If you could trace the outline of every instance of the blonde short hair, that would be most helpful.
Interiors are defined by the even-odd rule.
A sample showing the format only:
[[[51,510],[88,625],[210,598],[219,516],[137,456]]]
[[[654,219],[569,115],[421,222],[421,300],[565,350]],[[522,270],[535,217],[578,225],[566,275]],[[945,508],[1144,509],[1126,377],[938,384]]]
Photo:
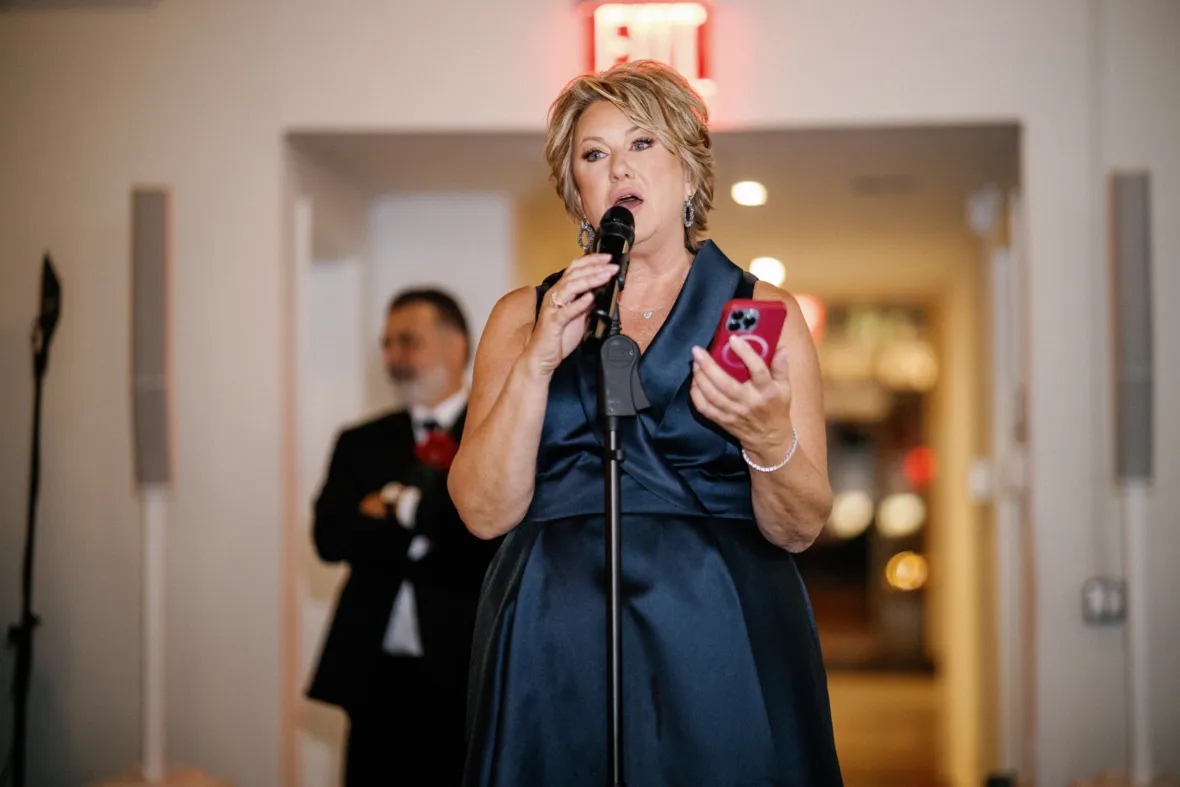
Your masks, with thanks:
[[[661,143],[681,159],[694,187],[692,200],[694,217],[693,225],[686,229],[686,246],[696,248],[698,234],[706,230],[708,213],[713,204],[714,162],[706,104],[682,75],[664,64],[649,60],[639,60],[618,65],[598,74],[581,76],[569,82],[550,108],[545,154],[556,189],[571,217],[579,221],[586,218],[579,213],[576,185],[573,176],[573,155],[574,133],[577,122],[587,107],[599,100],[610,101],[637,126],[655,135]]]

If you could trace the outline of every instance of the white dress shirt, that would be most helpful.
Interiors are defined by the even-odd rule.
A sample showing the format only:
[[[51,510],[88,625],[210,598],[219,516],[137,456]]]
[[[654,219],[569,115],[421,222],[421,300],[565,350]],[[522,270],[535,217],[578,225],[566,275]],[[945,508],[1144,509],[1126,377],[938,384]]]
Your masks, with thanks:
[[[416,600],[412,583],[405,579],[398,591],[384,638],[383,647],[386,652],[396,655],[421,656],[423,652],[418,625]],[[412,406],[410,413],[415,441],[421,443],[426,437],[425,424],[434,421],[441,429],[451,429],[467,404],[468,394],[467,389],[462,389],[433,408],[421,405]],[[405,487],[398,498],[395,511],[396,518],[402,526],[410,529],[415,526],[417,509],[421,496],[421,490],[415,487]],[[413,537],[408,550],[408,557],[413,561],[419,560],[430,551],[430,541],[421,535]]]

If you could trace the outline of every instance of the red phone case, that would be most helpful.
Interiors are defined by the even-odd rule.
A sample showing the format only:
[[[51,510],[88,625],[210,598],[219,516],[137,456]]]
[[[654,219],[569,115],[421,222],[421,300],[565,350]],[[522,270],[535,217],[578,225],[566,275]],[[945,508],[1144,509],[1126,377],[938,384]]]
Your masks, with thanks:
[[[775,300],[734,299],[727,302],[722,311],[719,322],[710,346],[710,356],[731,376],[740,383],[749,380],[749,371],[744,361],[729,346],[729,338],[735,335],[744,337],[769,367],[776,350],[787,315],[787,308],[783,302]]]

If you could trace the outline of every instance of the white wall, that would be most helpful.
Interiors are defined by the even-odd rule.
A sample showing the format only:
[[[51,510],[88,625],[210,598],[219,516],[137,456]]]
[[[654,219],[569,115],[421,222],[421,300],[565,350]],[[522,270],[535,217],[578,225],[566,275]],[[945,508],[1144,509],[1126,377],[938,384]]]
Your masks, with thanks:
[[[359,262],[366,250],[369,234],[369,196],[355,180],[332,163],[303,149],[293,141],[287,149],[297,191],[312,200],[311,254],[314,260],[321,261],[351,260]]]
[[[970,494],[967,483],[971,462],[983,454],[979,437],[989,419],[979,395],[984,355],[979,351],[981,299],[979,289],[979,250],[973,257],[964,255],[950,273],[951,283],[932,311],[940,364],[939,384],[931,397],[928,428],[939,463],[939,481],[932,486],[928,550],[931,558],[931,622],[937,650],[944,730],[943,775],[951,785],[970,787],[981,783],[980,775],[990,770],[983,744],[994,720],[983,700],[983,682],[989,678],[984,666],[995,657],[985,641],[980,618],[988,595],[994,592],[982,570],[986,534],[983,511]]]
[[[367,284],[366,325],[370,336],[379,337],[389,300],[393,294],[407,287],[437,286],[452,293],[465,311],[472,337],[472,355],[496,300],[515,285],[515,244],[513,222],[513,202],[508,195],[476,192],[388,195],[375,201],[370,216],[370,251],[373,261]],[[367,406],[380,408],[396,404],[380,361],[379,348],[376,337],[368,346]]]
[[[43,528],[36,594],[47,625],[40,630],[34,745],[36,774],[67,784],[134,759],[136,745],[138,540],[130,467],[127,279],[129,188],[141,180],[175,188],[174,352],[178,472],[169,535],[169,735],[171,754],[254,787],[276,785],[280,774],[280,565],[290,490],[284,487],[285,376],[290,353],[282,137],[290,128],[441,129],[539,129],[556,89],[582,66],[583,35],[573,5],[539,0],[476,4],[440,0],[409,6],[379,0],[251,2],[229,4],[166,2],[151,10],[6,14],[0,18],[0,300],[0,522],[22,521],[30,398],[26,344],[39,253],[48,245],[58,258],[68,289],[48,394]],[[1119,763],[1122,753],[1121,634],[1084,628],[1079,616],[1078,587],[1100,562],[1106,514],[1084,490],[1105,485],[1107,389],[1096,384],[1094,343],[1103,328],[1102,250],[1092,242],[1094,172],[1103,164],[1148,164],[1154,169],[1157,337],[1180,335],[1168,295],[1180,292],[1176,216],[1180,207],[1180,100],[1172,83],[1180,68],[1180,7],[1169,0],[1105,1],[1102,153],[1094,154],[1087,6],[1074,0],[909,3],[731,0],[715,9],[716,118],[720,127],[1016,118],[1024,127],[1022,182],[1030,229],[1034,507],[1037,550],[1039,784],[1051,787]],[[1180,594],[1177,478],[1180,389],[1180,344],[1158,341],[1159,487],[1150,506],[1156,696],[1177,696],[1177,676],[1163,666],[1178,639],[1173,600]],[[1180,719],[1161,702],[1155,709],[1160,764],[1180,769]],[[16,577],[19,529],[8,523],[0,537],[0,576]],[[0,616],[11,621],[16,611],[15,581],[0,588]]]
[[[305,784],[333,785],[340,772],[339,753],[347,725],[340,710],[303,699],[333,607],[338,585],[347,573],[343,566],[328,566],[317,558],[310,533],[312,507],[336,433],[342,422],[354,420],[363,412],[366,348],[373,338],[365,335],[364,297],[368,263],[368,197],[359,186],[336,166],[292,144],[287,147],[289,200],[298,195],[288,239],[291,246],[295,346],[293,399],[295,420],[283,449],[297,454],[293,472],[296,488],[288,500],[289,535],[284,541],[283,608],[282,685],[284,718],[289,719],[280,746],[299,752],[297,759],[288,755],[282,781],[289,783],[301,773]]]
[[[305,338],[300,351],[299,426],[301,529],[304,535],[298,546],[299,637],[298,684],[303,689],[311,679],[334,608],[338,589],[348,572],[342,565],[324,565],[315,554],[312,536],[312,501],[319,490],[338,431],[365,411],[364,386],[368,347],[373,341],[365,315],[365,267],[356,259],[313,263],[307,272],[303,291]],[[345,716],[337,709],[307,701],[300,716],[300,742],[305,786],[333,785],[341,769],[339,755],[346,728]]]

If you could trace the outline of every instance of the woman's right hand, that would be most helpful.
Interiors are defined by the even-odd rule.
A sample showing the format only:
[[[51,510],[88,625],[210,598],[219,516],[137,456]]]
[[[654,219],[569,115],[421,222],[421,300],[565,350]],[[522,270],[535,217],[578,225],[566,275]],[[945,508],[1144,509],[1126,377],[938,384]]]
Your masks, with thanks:
[[[558,366],[581,342],[586,329],[587,316],[593,304],[593,290],[609,281],[618,271],[618,265],[610,264],[611,254],[590,254],[574,260],[545,295],[530,338],[524,352],[534,371],[543,376],[550,376]]]

